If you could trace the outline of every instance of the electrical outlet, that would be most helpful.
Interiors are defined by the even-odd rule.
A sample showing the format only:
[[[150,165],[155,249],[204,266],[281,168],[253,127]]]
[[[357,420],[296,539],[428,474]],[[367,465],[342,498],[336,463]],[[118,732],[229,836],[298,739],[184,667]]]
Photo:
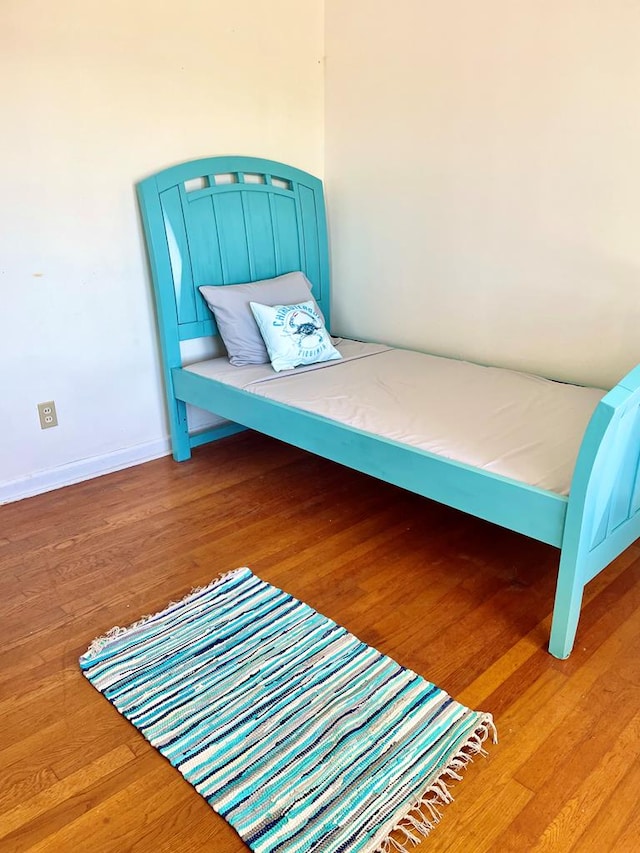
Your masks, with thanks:
[[[37,406],[41,429],[47,429],[58,425],[57,415],[54,401],[50,401],[46,402],[40,403]]]

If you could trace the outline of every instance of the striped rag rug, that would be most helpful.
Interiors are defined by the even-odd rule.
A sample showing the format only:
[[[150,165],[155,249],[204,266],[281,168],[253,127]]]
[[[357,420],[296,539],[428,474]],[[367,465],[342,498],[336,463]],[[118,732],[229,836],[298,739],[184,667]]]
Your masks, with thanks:
[[[440,806],[451,800],[447,782],[456,778],[494,729],[491,715],[470,711],[431,683],[373,649],[315,610],[241,567],[128,628],[115,628],[92,644],[79,661],[85,676],[180,772],[256,853],[374,853],[408,849],[427,834],[440,817]]]

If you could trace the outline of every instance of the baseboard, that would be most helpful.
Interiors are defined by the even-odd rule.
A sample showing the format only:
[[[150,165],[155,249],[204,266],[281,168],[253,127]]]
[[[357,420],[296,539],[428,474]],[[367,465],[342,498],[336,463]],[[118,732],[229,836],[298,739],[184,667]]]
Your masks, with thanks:
[[[13,502],[129,467],[167,455],[171,452],[170,442],[168,437],[109,453],[101,456],[80,460],[52,469],[35,473],[27,477],[0,484],[0,504]]]

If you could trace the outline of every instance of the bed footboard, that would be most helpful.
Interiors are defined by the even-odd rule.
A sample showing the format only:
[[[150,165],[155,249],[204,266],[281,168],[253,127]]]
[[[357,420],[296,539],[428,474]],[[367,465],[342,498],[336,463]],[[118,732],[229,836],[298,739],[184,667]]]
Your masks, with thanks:
[[[637,366],[603,398],[596,409],[584,436],[572,483],[564,531],[549,650],[557,658],[566,659],[573,648],[585,585],[640,536],[640,366]]]

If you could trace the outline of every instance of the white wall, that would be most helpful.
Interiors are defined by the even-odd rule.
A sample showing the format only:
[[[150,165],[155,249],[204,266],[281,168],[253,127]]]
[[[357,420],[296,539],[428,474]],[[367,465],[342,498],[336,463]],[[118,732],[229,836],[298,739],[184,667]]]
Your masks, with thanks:
[[[609,387],[640,358],[640,3],[623,0],[395,0],[326,0],[326,177],[333,262],[334,330],[438,352],[537,371],[550,376]]]
[[[0,352],[0,502],[164,453],[168,445],[150,288],[133,184],[148,174],[178,161],[217,154],[241,153],[281,160],[319,174],[323,164],[323,0],[233,0],[183,0],[179,4],[145,0],[58,0],[4,0],[0,6],[0,68],[2,140],[2,203],[0,207]],[[35,404],[54,398],[60,423],[58,428],[40,431]]]

